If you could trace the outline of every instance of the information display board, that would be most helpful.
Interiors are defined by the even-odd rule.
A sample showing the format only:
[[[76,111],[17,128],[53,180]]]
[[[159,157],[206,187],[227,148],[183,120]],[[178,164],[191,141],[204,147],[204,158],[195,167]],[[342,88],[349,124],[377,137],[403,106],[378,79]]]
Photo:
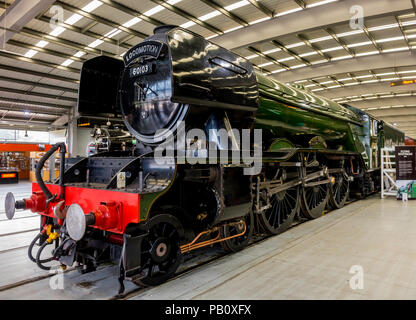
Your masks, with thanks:
[[[416,146],[395,146],[396,170],[396,180],[416,180]]]
[[[396,183],[399,189],[398,188],[397,198],[402,199],[405,195],[407,199],[416,199],[416,146],[396,146],[395,149],[396,175]]]

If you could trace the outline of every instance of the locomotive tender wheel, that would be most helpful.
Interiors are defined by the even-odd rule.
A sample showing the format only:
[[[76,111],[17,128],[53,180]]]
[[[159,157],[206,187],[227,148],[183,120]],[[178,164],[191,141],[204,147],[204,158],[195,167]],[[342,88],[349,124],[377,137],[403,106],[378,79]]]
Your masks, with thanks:
[[[301,199],[302,214],[305,218],[310,219],[315,219],[321,216],[325,208],[329,198],[329,184],[321,184],[319,185],[303,188]]]
[[[221,244],[224,250],[228,252],[236,252],[242,249],[247,246],[250,240],[253,233],[254,227],[254,215],[251,209],[250,212],[243,218],[246,224],[246,232],[242,236],[223,241]],[[231,226],[224,226],[220,231],[221,238],[229,237],[242,232],[243,230],[243,224],[239,224]]]
[[[332,208],[337,209],[341,208],[344,206],[349,194],[349,183],[348,179],[343,175],[345,174],[337,174],[335,177],[335,182],[330,188],[329,203]]]
[[[262,226],[267,233],[276,235],[281,233],[288,229],[292,224],[295,216],[298,211],[299,207],[299,202],[300,188],[296,187],[275,194],[271,197],[270,202],[271,208],[265,210],[259,215],[259,219]]]
[[[141,256],[144,272],[148,274],[137,282],[147,286],[153,286],[158,285],[166,281],[174,275],[182,260],[182,255],[180,249],[180,238],[179,233],[175,224],[180,222],[171,216],[174,219],[175,223],[167,222],[165,219],[160,219],[160,216],[168,216],[166,215],[153,216],[147,224],[148,226],[148,236],[142,240]]]

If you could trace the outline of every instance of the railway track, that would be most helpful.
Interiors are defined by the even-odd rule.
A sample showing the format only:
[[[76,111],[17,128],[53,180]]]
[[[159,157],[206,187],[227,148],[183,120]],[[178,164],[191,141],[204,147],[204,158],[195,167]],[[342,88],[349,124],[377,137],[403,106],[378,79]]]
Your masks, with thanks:
[[[114,293],[118,290],[117,273],[117,267],[113,265],[104,265],[94,272],[86,274],[81,274],[73,268],[65,271],[65,290],[52,290],[50,284],[52,277],[56,276],[56,272],[49,272],[38,270],[36,265],[30,262],[27,257],[27,251],[28,245],[23,245],[9,248],[0,245],[0,258],[3,261],[11,261],[10,264],[18,269],[27,269],[23,266],[28,266],[28,270],[20,274],[13,272],[14,276],[7,278],[10,273],[4,272],[5,277],[0,283],[0,298],[7,299],[11,297],[16,298],[20,297],[26,299],[39,299],[39,292],[47,299],[93,299],[124,300],[133,298],[138,295],[142,294],[152,288],[138,286],[128,281],[125,282],[126,288],[125,293],[120,295]],[[200,249],[196,252],[189,255],[176,274],[170,281],[178,278],[198,268],[213,262],[229,254],[217,247]],[[0,244],[2,239],[12,243],[12,237],[19,238],[23,235],[32,236],[33,230],[29,229],[9,233],[0,233]],[[272,236],[262,235],[253,239],[247,247],[250,247],[268,239]],[[0,230],[3,223],[8,222],[2,219],[4,212],[0,212]],[[305,220],[294,222],[292,228],[297,226],[304,222]],[[20,217],[21,220],[34,218],[30,215]],[[22,194],[18,196],[23,198],[29,194]],[[356,199],[345,204],[348,205],[356,201]],[[7,268],[8,266],[0,266],[0,273],[2,268]]]

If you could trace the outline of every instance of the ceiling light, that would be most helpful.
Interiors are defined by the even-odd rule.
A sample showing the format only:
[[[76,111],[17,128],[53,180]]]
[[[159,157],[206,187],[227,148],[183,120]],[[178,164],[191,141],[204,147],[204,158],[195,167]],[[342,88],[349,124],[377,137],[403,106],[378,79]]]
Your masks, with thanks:
[[[312,51],[314,52],[309,52],[301,54],[298,55],[301,57],[305,57],[318,54],[319,53]]]
[[[353,58],[353,56],[349,55],[345,56],[336,57],[332,58],[332,61],[342,60],[344,59]]]
[[[44,48],[48,43],[49,45],[49,42],[42,40],[40,41],[36,44],[37,47]]]
[[[61,66],[67,67],[68,66],[74,62],[73,60],[69,59],[68,59],[62,63]]]
[[[415,73],[416,71],[416,70],[407,70],[403,71],[399,71],[396,73],[402,74],[411,73]]]
[[[339,37],[344,37],[352,35],[359,34],[363,33],[364,31],[360,29],[357,30],[351,31],[350,31],[338,34],[336,35]]]
[[[377,26],[369,28],[368,27],[368,31],[375,31],[388,29],[398,27],[398,23],[394,23],[394,24],[385,25]]]
[[[72,25],[76,23],[77,22],[82,19],[82,16],[78,14],[74,14],[66,20],[65,21],[66,24]]]
[[[24,56],[28,58],[32,58],[34,55],[38,53],[38,51],[33,50],[29,50],[29,52],[28,50]]]
[[[296,59],[293,57],[286,57],[288,58],[283,58],[276,61],[280,62],[283,62],[292,60]]]
[[[207,40],[209,40],[218,36],[218,34],[213,34],[215,35],[212,35],[208,37],[204,38]]]
[[[272,74],[279,73],[287,70],[285,69],[279,69],[271,71]]]
[[[121,33],[121,30],[117,29],[114,29],[112,30],[106,34],[105,33],[104,37],[111,38],[120,33]]]
[[[400,48],[384,49],[381,51],[384,53],[394,52],[401,51],[405,51],[410,49],[407,47],[400,47]]]
[[[102,5],[102,2],[97,0],[94,0],[87,5],[82,8],[83,11],[90,12],[94,11],[95,9]]]
[[[58,36],[63,32],[66,30],[66,29],[60,26],[57,26],[53,31],[49,33],[49,35],[57,37]]]
[[[231,32],[239,29],[245,27],[243,25],[239,25],[239,26],[226,30],[223,32],[226,33]]]
[[[362,42],[353,44],[348,44],[347,47],[350,48],[358,47],[361,46],[370,45],[373,43],[370,41],[364,41],[366,42]]]
[[[265,21],[270,19],[272,18],[268,16],[268,17],[263,18],[250,22],[249,21],[249,25],[251,25]]]
[[[255,58],[259,56],[258,54],[256,54],[249,56],[245,57],[245,59],[249,60]]]
[[[377,82],[380,80],[369,80],[361,82],[362,84],[371,83]]]
[[[356,76],[355,78],[359,79],[366,78],[370,78],[374,76],[371,75],[364,75],[360,76]]]
[[[273,64],[273,62],[266,62],[268,63],[264,63],[257,66],[260,67],[260,68],[266,66]]]
[[[357,57],[364,56],[372,55],[376,54],[380,54],[379,53],[378,51],[369,51],[371,52],[367,52],[356,54]]]
[[[290,69],[295,69],[300,68],[306,66],[306,64],[298,64],[300,65],[291,66]]]
[[[310,4],[309,4],[305,7],[310,8],[322,5],[329,3],[339,1],[337,0],[324,0],[322,1]]]
[[[81,51],[79,51],[75,54],[74,55],[74,56],[79,58],[83,56],[84,54],[85,56],[85,52]]]
[[[376,76],[380,77],[381,76],[392,75],[396,74],[393,72],[387,72],[389,73],[384,73],[376,74]]]
[[[151,16],[163,10],[164,8],[163,6],[159,5],[149,10],[144,13],[143,14],[147,16]]]
[[[284,46],[289,49],[294,48],[305,45],[305,43],[301,42],[297,42],[299,43],[296,43],[289,45]]]
[[[245,0],[241,1],[240,1],[232,4],[225,7],[224,8],[225,10],[230,11],[234,10],[241,7],[245,6],[249,4],[249,1]]]
[[[136,17],[132,19],[123,24],[122,26],[128,28],[136,24],[141,21],[143,20],[137,17]]]
[[[98,39],[96,40],[87,46],[93,48],[94,48],[103,43],[104,41]]]
[[[396,37],[386,38],[383,39],[375,40],[376,43],[381,43],[394,41],[403,40],[405,39],[404,36],[400,36]]]
[[[303,8],[299,7],[294,9],[293,9],[278,13],[275,15],[273,16],[276,17],[283,16],[289,14],[299,11],[303,10]]]
[[[214,11],[213,11],[209,13],[198,18],[199,20],[204,21],[212,18],[217,16],[221,14],[221,12],[217,10],[216,10]]]
[[[185,23],[179,26],[183,28],[188,28],[196,24],[192,21],[189,21]]]
[[[338,47],[329,48],[321,50],[321,51],[325,53],[325,52],[329,52],[338,50],[342,50],[344,48],[341,46],[336,46]]]
[[[275,49],[268,50],[263,52],[263,54],[268,54],[278,52],[282,50],[279,48],[273,48]]]
[[[324,41],[331,40],[334,38],[331,36],[326,36],[322,37],[309,40],[311,41],[309,42],[314,43]]]

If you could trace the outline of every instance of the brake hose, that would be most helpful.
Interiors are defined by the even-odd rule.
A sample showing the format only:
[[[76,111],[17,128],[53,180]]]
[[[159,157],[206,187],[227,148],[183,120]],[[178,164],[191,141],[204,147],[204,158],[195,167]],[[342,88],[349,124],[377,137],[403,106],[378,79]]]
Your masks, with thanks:
[[[51,269],[52,268],[48,266],[44,266],[43,263],[52,261],[53,259],[54,261],[54,257],[49,258],[42,260],[40,258],[42,252],[49,243],[46,240],[41,246],[38,251],[36,257],[36,261],[35,261],[39,268],[44,269],[42,270],[47,270],[47,271]]]
[[[52,155],[55,152],[60,148],[62,153],[66,153],[66,147],[64,143],[58,143],[54,145],[53,145],[51,149],[46,152],[44,156],[40,159],[35,171],[36,180],[43,193],[44,193],[47,200],[52,200],[53,196],[43,181],[41,173],[45,163]],[[63,167],[62,165],[64,160],[62,158],[61,160],[61,168]],[[63,177],[61,176],[59,180],[63,182]],[[61,175],[62,173],[62,169],[60,173]]]

